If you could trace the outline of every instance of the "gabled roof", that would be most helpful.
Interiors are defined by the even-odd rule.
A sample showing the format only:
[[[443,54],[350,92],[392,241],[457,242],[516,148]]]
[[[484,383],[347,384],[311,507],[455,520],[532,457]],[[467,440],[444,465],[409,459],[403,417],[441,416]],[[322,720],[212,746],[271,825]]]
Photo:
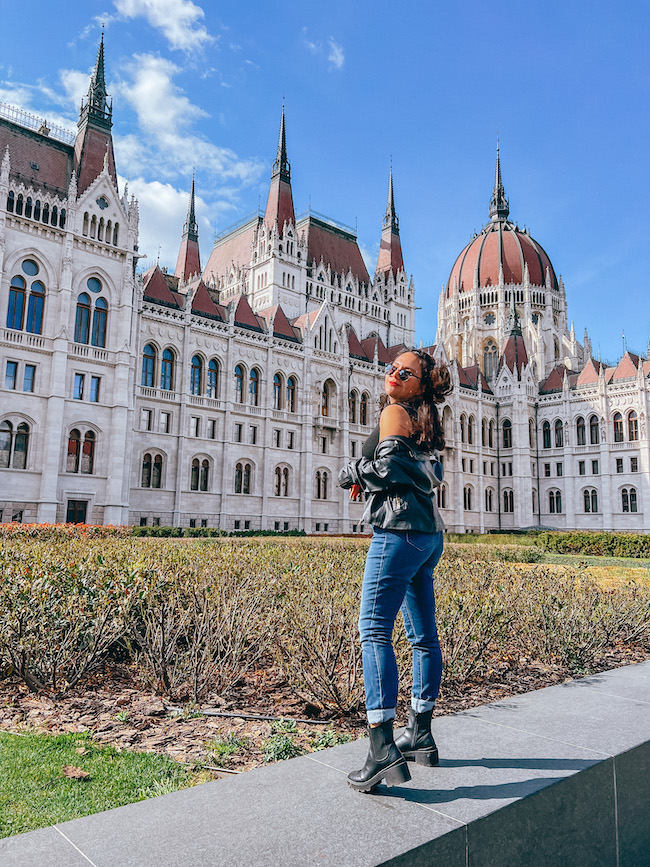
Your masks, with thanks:
[[[299,328],[292,325],[289,321],[280,305],[275,305],[258,312],[258,318],[264,318],[268,328],[272,319],[273,323],[273,335],[283,339],[290,340],[296,342],[301,342],[302,338],[301,332]]]
[[[368,357],[356,334],[355,330],[350,326],[347,331],[348,337],[348,347],[350,356],[362,360],[367,361]]]
[[[614,380],[629,378],[637,375],[640,360],[639,356],[628,351],[621,359],[615,369],[611,378]]]
[[[378,364],[390,364],[392,359],[381,338],[377,335],[361,340],[362,348],[369,360],[374,360],[375,345],[377,348]]]
[[[557,365],[551,372],[545,381],[541,384],[539,389],[540,393],[549,393],[562,390],[565,378],[569,373],[568,369],[563,365]]]
[[[215,302],[212,297],[208,288],[203,280],[199,280],[196,290],[192,299],[192,313],[199,315],[203,315],[223,321],[227,321],[227,310],[221,305]]]
[[[245,295],[241,294],[236,302],[234,319],[235,325],[257,331],[265,331],[265,323],[263,319],[255,315]]]
[[[600,371],[604,366],[601,362],[590,358],[580,372],[576,381],[576,385],[580,386],[595,383],[598,381]]]
[[[370,278],[354,234],[317,218],[312,213],[298,221],[297,228],[298,234],[304,231],[308,247],[307,260],[309,264],[315,262],[318,267],[322,258],[325,268],[329,265],[332,272],[347,275],[350,270],[353,276],[361,282],[369,284]]]
[[[409,347],[408,347],[403,343],[399,343],[388,347],[387,350],[391,360],[395,360],[398,356],[404,352],[409,351]]]
[[[172,307],[180,309],[183,307],[183,297],[170,287],[168,278],[172,275],[165,275],[157,264],[143,275],[144,285],[144,299],[154,301]],[[177,283],[177,278],[172,277],[171,279]]]
[[[309,322],[310,329],[318,317],[321,309],[317,309],[307,313],[303,314],[293,319],[291,324],[301,330],[303,334]]]
[[[516,370],[518,380],[521,379],[521,374],[522,368],[528,364],[528,359],[526,347],[524,339],[520,332],[516,333],[513,332],[507,339],[503,347],[500,366],[504,365],[510,369],[513,374]]]
[[[72,172],[73,162],[73,147],[42,134],[34,130],[27,129],[4,118],[0,118],[0,160],[4,155],[8,146],[10,157],[10,177],[29,186],[62,196],[66,196]]]
[[[476,364],[463,369],[467,381],[474,390],[478,390],[479,386],[480,386],[482,392],[485,393],[492,394],[492,391],[479,366]]]

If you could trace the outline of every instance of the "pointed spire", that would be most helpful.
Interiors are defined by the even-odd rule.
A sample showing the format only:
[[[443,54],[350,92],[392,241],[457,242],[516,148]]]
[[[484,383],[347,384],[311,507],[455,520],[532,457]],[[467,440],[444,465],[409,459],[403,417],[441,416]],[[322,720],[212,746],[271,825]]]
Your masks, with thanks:
[[[391,163],[389,177],[388,195],[386,211],[383,220],[379,254],[377,262],[376,273],[382,273],[386,280],[391,272],[395,277],[399,271],[404,269],[403,257],[399,232],[399,220],[396,214],[394,196],[392,162]]]
[[[286,139],[285,113],[283,104],[277,153],[273,168],[264,218],[264,222],[270,229],[277,223],[279,235],[283,233],[285,223],[295,223],[295,217],[291,187],[290,172],[290,166],[287,156]]]
[[[108,103],[106,89],[105,76],[103,31],[96,62],[91,78],[86,99],[82,102],[74,151],[74,165],[77,176],[79,194],[83,193],[105,168],[108,172],[117,190],[117,181],[111,133],[112,125],[112,104]]]
[[[283,104],[277,153],[275,161],[273,165],[272,178],[279,174],[282,180],[290,182],[290,165],[287,157],[285,119],[284,101]]]
[[[100,121],[110,129],[112,122],[112,105],[108,105],[105,76],[104,49],[104,35],[103,29],[99,46],[95,67],[90,80],[87,96],[87,101],[84,106],[82,102],[80,124],[88,114],[96,121]]]
[[[198,226],[195,213],[195,178],[193,173],[186,220],[183,227],[183,234],[174,274],[182,283],[188,281],[193,275],[200,274],[201,270],[198,240]]]
[[[495,182],[493,192],[490,202],[489,215],[493,222],[507,219],[509,212],[509,202],[505,195],[504,185],[502,181],[500,161],[498,136],[497,138],[497,148],[496,159]]]
[[[399,221],[396,213],[394,197],[392,163],[391,161],[388,192],[387,206],[383,221],[383,229],[389,228],[394,232],[399,234]]]

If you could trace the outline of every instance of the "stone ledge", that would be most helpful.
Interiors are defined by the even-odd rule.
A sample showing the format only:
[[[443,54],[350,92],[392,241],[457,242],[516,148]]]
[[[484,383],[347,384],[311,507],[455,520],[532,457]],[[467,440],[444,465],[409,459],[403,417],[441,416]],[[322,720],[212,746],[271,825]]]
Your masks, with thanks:
[[[647,864],[650,843],[650,661],[538,691],[434,720],[434,731],[442,758],[438,769],[410,765],[414,779],[407,785],[391,788],[379,787],[374,795],[361,795],[346,787],[345,775],[364,761],[367,742],[360,741],[204,785],[0,841],[0,863],[17,867],[89,867],[195,867],[221,865],[248,867],[326,865],[350,867],[424,867],[435,863],[443,865],[618,865],[628,867]]]

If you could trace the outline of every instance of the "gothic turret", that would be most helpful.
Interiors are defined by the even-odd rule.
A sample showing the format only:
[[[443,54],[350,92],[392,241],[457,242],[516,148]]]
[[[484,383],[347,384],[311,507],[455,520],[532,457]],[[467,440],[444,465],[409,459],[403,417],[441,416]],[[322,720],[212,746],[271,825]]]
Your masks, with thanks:
[[[506,220],[509,214],[509,200],[506,198],[501,173],[498,138],[497,140],[497,148],[495,178],[495,182],[492,196],[490,202],[489,215],[492,221]]]
[[[195,181],[193,176],[186,220],[183,229],[182,240],[174,273],[179,279],[181,283],[186,282],[193,275],[200,273],[200,257],[198,241],[198,226],[195,213]]]
[[[104,167],[104,160],[107,156],[109,173],[117,190],[117,182],[111,130],[112,126],[112,103],[108,103],[105,79],[103,32],[95,66],[90,82],[86,100],[82,101],[74,152],[74,166],[77,178],[78,193],[82,194],[98,176]]]
[[[383,220],[382,233],[378,258],[377,262],[376,273],[383,275],[387,280],[389,272],[396,276],[399,271],[403,271],[404,267],[399,228],[399,221],[395,209],[392,167],[391,165],[389,180],[388,197],[386,210]]]
[[[270,229],[277,220],[278,231],[281,235],[285,222],[295,223],[295,218],[292,195],[290,175],[290,166],[287,156],[284,106],[283,106],[277,154],[273,167],[270,187],[267,202],[264,221]]]

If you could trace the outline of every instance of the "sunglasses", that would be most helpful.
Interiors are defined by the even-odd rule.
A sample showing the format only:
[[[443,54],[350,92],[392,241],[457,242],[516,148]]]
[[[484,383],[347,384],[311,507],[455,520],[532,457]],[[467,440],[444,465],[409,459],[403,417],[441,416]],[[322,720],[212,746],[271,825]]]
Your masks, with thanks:
[[[395,364],[387,365],[385,372],[386,376],[393,375],[391,374],[397,373],[397,375],[402,382],[406,382],[411,376],[421,381],[421,378],[411,371],[403,368],[398,368]]]

